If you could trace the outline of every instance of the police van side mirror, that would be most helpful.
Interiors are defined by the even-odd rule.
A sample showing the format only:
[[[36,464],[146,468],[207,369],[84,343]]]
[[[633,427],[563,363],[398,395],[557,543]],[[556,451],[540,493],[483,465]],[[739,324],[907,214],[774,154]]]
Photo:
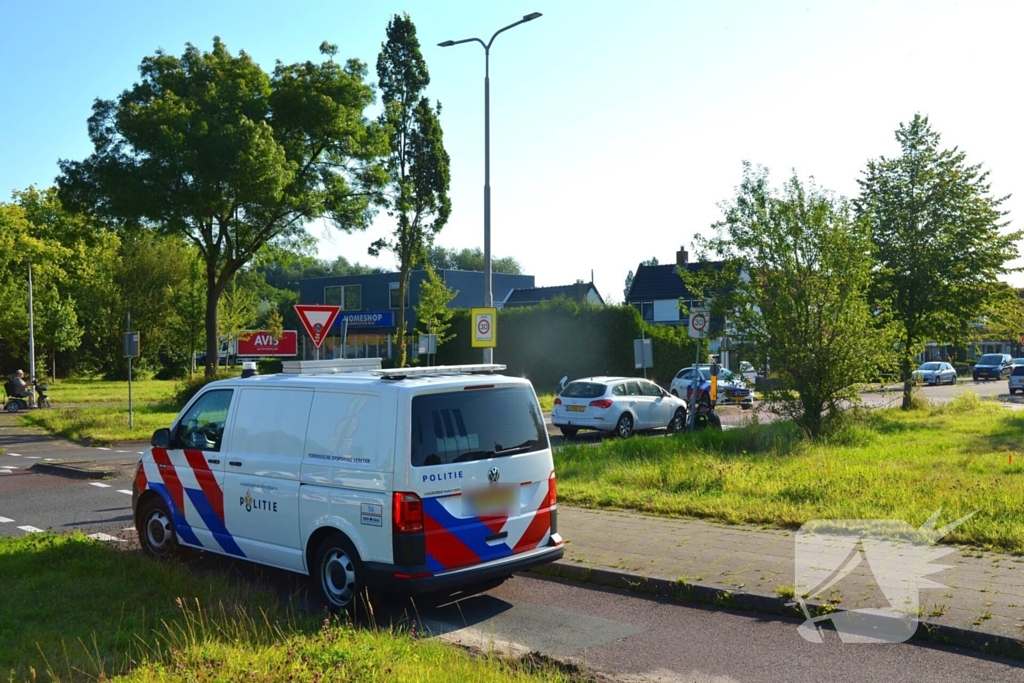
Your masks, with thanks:
[[[151,439],[151,446],[155,448],[167,448],[170,444],[170,430],[166,428],[161,428],[154,432]]]

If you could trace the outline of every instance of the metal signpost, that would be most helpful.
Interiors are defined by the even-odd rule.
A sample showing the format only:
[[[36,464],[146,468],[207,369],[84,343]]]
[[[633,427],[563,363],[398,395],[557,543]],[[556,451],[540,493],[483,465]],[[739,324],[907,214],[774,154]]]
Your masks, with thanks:
[[[129,415],[129,429],[133,430],[134,426],[133,413],[132,370],[132,358],[139,356],[139,344],[140,336],[138,332],[132,332],[131,328],[130,311],[126,315],[126,332],[124,336],[124,354],[127,358],[128,368],[128,393]]]
[[[634,363],[636,369],[643,369],[645,379],[646,377],[646,368],[653,368],[653,353],[652,340],[645,337],[643,338],[634,340]]]
[[[695,424],[695,401],[697,390],[700,385],[699,361],[700,361],[701,340],[706,337],[709,325],[709,310],[705,308],[693,308],[689,319],[688,332],[690,337],[697,339],[695,356],[694,373],[691,377],[689,396],[689,403],[687,419],[687,431],[692,431]]]

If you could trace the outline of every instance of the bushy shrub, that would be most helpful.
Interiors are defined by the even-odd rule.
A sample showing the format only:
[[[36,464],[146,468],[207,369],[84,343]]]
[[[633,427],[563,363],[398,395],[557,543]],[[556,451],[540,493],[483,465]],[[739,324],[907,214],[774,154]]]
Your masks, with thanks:
[[[274,374],[278,374],[282,372],[282,360],[278,358],[261,358],[256,361],[257,365],[257,370],[260,375]]]
[[[185,379],[178,383],[173,399],[174,406],[179,409],[183,407],[205,386],[211,382],[219,380],[234,378],[238,376],[236,373],[219,373],[211,378],[202,373],[197,373],[191,378]]]

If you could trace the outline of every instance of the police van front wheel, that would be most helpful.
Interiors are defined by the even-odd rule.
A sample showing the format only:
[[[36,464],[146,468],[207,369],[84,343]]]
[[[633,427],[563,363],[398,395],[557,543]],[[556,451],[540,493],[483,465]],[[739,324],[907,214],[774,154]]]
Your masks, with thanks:
[[[363,569],[361,560],[351,543],[342,534],[336,534],[322,541],[315,555],[313,580],[321,597],[331,611],[351,610],[362,593],[364,588]]]
[[[179,555],[179,548],[176,534],[170,514],[163,500],[153,497],[143,508],[139,516],[137,529],[141,547],[145,554],[156,559],[167,559]]]

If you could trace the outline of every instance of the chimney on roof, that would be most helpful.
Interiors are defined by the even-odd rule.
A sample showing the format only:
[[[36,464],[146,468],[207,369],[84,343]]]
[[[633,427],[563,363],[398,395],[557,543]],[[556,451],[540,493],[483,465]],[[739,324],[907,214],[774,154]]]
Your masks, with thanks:
[[[685,266],[688,262],[688,252],[681,247],[676,253],[677,266],[681,267]]]

